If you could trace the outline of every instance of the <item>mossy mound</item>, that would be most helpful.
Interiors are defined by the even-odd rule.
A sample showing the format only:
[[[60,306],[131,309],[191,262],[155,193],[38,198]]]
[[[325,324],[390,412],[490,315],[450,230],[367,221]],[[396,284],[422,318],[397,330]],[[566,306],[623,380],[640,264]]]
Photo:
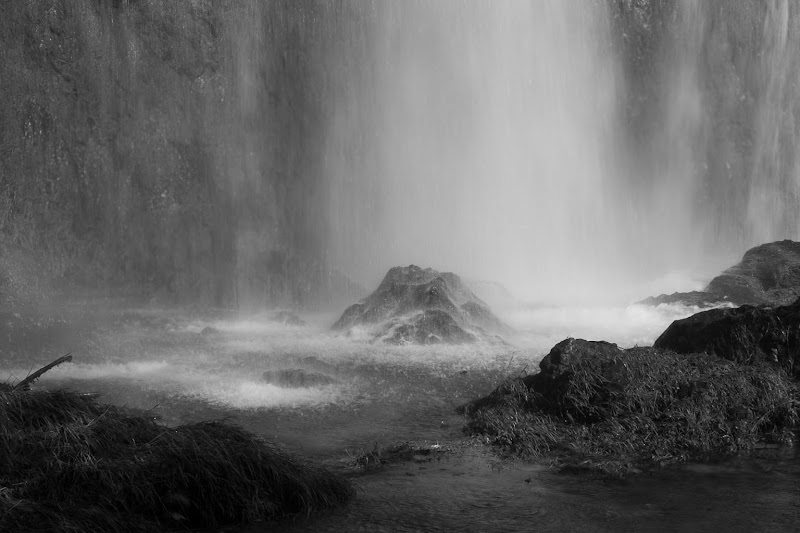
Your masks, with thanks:
[[[99,404],[90,397],[67,391],[23,391],[0,386],[0,531],[65,531],[80,532],[115,531],[119,532],[181,530],[277,518],[320,510],[344,503],[353,496],[353,488],[346,480],[317,466],[311,465],[292,457],[254,435],[228,422],[204,422],[167,429],[146,416],[135,416],[113,406]]]
[[[532,457],[551,456],[562,464],[584,467],[610,474],[623,475],[640,467],[703,459],[750,450],[761,441],[789,441],[800,419],[800,397],[797,386],[780,371],[768,366],[743,366],[706,354],[683,355],[651,348],[618,349],[615,345],[568,339],[555,347],[542,363],[542,372],[530,376],[509,379],[490,394],[459,408],[468,417],[466,431],[483,436],[513,453]]]

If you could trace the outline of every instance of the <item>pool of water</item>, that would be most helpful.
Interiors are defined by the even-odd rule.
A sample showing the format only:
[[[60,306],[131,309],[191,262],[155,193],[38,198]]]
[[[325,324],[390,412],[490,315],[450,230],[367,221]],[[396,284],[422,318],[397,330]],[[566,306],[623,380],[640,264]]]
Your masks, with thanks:
[[[491,391],[504,377],[533,369],[554,343],[568,336],[603,338],[593,330],[609,332],[604,337],[625,346],[649,343],[676,315],[692,313],[692,309],[625,309],[597,312],[602,317],[593,319],[590,310],[573,310],[576,321],[570,324],[563,310],[529,310],[507,319],[522,331],[507,344],[437,347],[402,347],[375,345],[359,337],[334,334],[327,329],[336,316],[321,314],[304,316],[309,325],[298,327],[272,323],[267,315],[237,317],[148,309],[114,309],[90,315],[69,334],[38,344],[36,356],[4,356],[0,370],[13,381],[69,350],[76,359],[45,374],[37,386],[70,388],[100,393],[102,401],[148,410],[168,425],[226,417],[291,451],[319,461],[353,478],[360,491],[352,504],[338,511],[288,523],[251,525],[236,531],[630,531],[790,531],[800,527],[800,461],[794,449],[765,449],[753,456],[711,465],[693,465],[645,474],[620,482],[559,473],[545,464],[531,464],[500,459],[491,448],[462,434],[463,419],[454,412],[457,406]],[[359,452],[403,441],[450,450],[368,472],[354,468],[354,458]],[[282,368],[304,368],[336,379],[332,385],[286,390],[263,381],[263,372]]]

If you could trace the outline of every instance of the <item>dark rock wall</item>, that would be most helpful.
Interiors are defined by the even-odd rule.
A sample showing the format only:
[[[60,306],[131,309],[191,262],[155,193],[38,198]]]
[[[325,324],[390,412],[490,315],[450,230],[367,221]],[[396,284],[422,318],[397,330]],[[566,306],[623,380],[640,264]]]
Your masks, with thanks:
[[[331,284],[347,286],[348,281],[330,274],[322,254],[326,203],[320,199],[320,147],[325,110],[323,58],[336,27],[337,5],[306,1],[245,2],[169,1],[26,0],[0,3],[0,215],[0,244],[40,253],[42,267],[52,276],[78,285],[135,287],[170,301],[202,301],[219,305],[302,303],[319,299]]]

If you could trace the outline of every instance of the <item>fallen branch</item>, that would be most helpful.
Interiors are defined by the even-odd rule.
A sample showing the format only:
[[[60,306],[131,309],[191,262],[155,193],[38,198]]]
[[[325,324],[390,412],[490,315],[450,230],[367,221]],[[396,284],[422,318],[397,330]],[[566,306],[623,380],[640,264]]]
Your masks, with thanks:
[[[25,378],[12,388],[12,392],[19,390],[29,390],[32,383],[34,382],[45,373],[51,369],[65,362],[72,362],[72,357],[71,353],[68,353],[45,366]]]

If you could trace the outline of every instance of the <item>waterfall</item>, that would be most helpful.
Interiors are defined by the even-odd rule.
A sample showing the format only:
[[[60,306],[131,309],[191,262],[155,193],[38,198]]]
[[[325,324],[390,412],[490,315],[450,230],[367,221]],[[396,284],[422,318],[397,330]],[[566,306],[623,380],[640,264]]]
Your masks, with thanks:
[[[357,80],[338,104],[329,137],[330,198],[332,203],[331,246],[345,271],[375,277],[390,264],[419,263],[480,278],[503,280],[532,295],[551,290],[553,296],[588,290],[603,282],[600,269],[593,270],[623,246],[614,209],[618,89],[607,11],[602,3],[554,2],[411,2],[380,4],[373,16],[375,26],[367,44],[370,50]],[[576,283],[565,283],[565,273]]]
[[[529,299],[561,301],[633,298],[639,285],[680,269],[708,272],[724,267],[748,247],[769,240],[798,237],[798,178],[795,164],[797,92],[797,13],[788,2],[732,4],[700,1],[652,2],[628,0],[619,2],[438,2],[366,3],[351,31],[360,36],[331,50],[338,87],[328,128],[325,162],[330,221],[327,247],[332,261],[344,271],[372,283],[391,265],[415,263],[502,282]],[[345,65],[341,57],[359,58]]]

